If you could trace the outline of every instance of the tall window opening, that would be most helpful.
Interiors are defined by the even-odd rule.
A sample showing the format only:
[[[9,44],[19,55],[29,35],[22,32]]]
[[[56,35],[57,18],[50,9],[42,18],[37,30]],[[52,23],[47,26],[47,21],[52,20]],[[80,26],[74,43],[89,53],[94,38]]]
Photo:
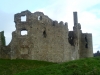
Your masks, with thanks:
[[[45,39],[47,35],[45,30],[44,29],[43,34],[43,35]]]
[[[42,16],[38,16],[38,20],[42,20]]]
[[[86,35],[85,37],[85,41],[86,45],[85,43],[85,48],[88,48],[88,41]]]
[[[27,20],[26,19],[26,14],[25,16],[21,16],[21,22],[25,21],[24,22]]]
[[[70,36],[68,38],[69,43],[73,46],[74,46],[74,37]]]
[[[87,37],[85,37],[85,41],[87,42]]]
[[[22,30],[21,33],[22,37],[24,35],[27,35],[28,34],[27,30]]]
[[[88,44],[86,42],[85,47],[86,48],[88,48]]]

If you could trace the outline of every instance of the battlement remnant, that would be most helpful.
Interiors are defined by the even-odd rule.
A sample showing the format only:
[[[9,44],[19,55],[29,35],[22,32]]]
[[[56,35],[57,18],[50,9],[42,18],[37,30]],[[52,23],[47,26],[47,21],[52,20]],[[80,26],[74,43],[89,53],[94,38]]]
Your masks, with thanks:
[[[77,12],[75,12],[73,13],[74,19],[74,24],[73,31],[69,31],[68,29],[68,25],[67,21],[65,24],[63,21],[60,21],[58,24],[58,21],[54,21],[47,16],[42,13],[44,12],[38,12],[32,13],[28,10],[24,11],[20,12],[22,13],[18,13],[14,15],[14,19],[16,30],[12,32],[12,39],[9,45],[7,46],[2,46],[1,43],[2,45],[1,41],[3,41],[1,38],[1,32],[0,35],[0,58],[20,59],[40,60],[48,61],[52,62],[56,62],[58,63],[67,61],[74,60],[87,57],[93,57],[93,53],[92,38],[92,34],[86,33],[82,33],[81,26],[79,22],[78,24]],[[26,31],[26,34],[22,35],[23,31],[25,33]]]

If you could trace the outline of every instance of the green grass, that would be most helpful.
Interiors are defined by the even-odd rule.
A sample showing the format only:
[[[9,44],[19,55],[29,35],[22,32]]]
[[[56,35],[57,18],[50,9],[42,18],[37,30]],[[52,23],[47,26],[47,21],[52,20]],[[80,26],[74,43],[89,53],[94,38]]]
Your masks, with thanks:
[[[89,58],[78,60],[68,62],[60,64],[50,65],[45,67],[41,67],[36,69],[27,70],[27,71],[16,74],[17,75],[100,75],[100,57],[95,57],[97,58]]]
[[[60,64],[48,62],[43,61],[29,60],[18,60],[20,59],[14,60],[4,59],[0,59],[0,75],[100,75],[100,57],[97,57],[93,58],[87,58],[73,61],[62,63]]]
[[[17,73],[29,70],[38,68],[44,66],[42,67],[46,66],[54,64],[54,63],[42,61],[30,60],[18,60],[20,59],[14,60],[4,59],[0,59],[0,75],[13,75]]]

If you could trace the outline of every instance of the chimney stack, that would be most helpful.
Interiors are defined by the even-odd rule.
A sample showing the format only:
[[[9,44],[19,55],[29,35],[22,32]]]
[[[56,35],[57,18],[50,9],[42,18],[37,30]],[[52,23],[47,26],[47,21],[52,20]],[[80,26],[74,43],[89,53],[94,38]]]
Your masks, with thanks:
[[[74,26],[78,24],[78,21],[77,12],[73,12],[74,22]]]

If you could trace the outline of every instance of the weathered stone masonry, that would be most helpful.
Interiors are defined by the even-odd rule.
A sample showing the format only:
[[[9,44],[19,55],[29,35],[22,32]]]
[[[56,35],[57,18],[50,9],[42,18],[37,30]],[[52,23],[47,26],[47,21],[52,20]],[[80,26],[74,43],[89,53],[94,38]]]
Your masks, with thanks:
[[[74,60],[86,57],[92,57],[93,55],[92,38],[92,34],[88,33],[82,33],[81,26],[78,22],[77,16],[77,12],[74,12],[74,24],[73,31],[69,31],[67,21],[66,23],[60,22],[59,23],[56,21],[51,20],[48,16],[44,15],[42,12],[38,12],[32,13],[29,11],[27,10],[20,13],[15,14],[14,19],[16,30],[12,32],[12,40],[8,46],[2,46],[0,41],[0,59],[1,58],[19,59],[20,59],[41,60],[53,62],[63,62],[67,61]],[[26,21],[22,21],[21,18],[21,17],[26,16]],[[26,35],[22,35],[21,33],[22,31],[26,31],[27,33]],[[1,48],[2,47],[6,48],[5,49]],[[3,55],[6,54],[6,57]],[[2,55],[2,51],[4,51],[3,53]],[[6,50],[6,53],[5,51]]]

